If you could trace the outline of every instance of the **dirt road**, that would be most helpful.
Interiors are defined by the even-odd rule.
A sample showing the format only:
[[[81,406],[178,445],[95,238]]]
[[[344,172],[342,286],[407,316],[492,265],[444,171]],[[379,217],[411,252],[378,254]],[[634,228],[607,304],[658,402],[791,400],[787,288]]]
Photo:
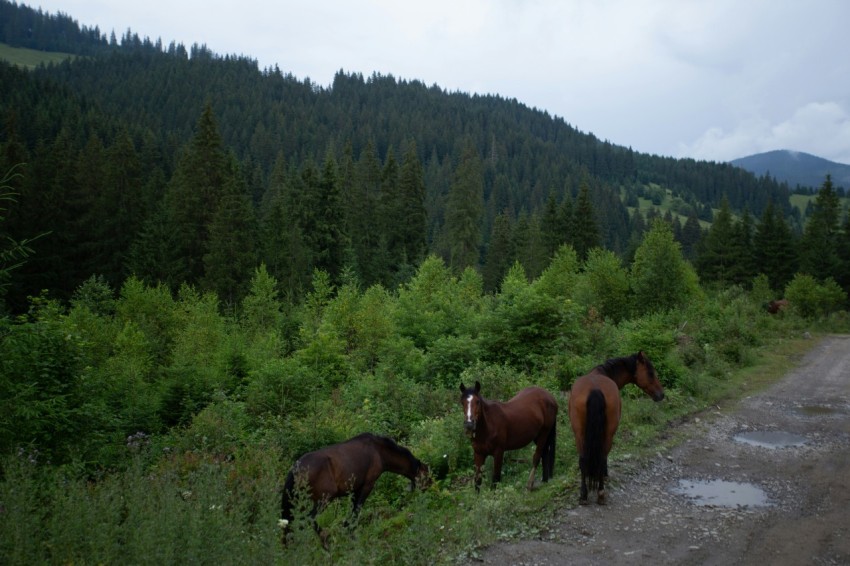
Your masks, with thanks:
[[[474,564],[511,565],[597,564],[756,565],[850,565],[850,336],[832,336],[821,339],[796,368],[768,389],[723,408],[704,413],[679,426],[685,440],[641,466],[615,460],[609,464],[611,480],[607,505],[574,506],[563,510],[561,519],[538,539],[496,544],[484,550]]]

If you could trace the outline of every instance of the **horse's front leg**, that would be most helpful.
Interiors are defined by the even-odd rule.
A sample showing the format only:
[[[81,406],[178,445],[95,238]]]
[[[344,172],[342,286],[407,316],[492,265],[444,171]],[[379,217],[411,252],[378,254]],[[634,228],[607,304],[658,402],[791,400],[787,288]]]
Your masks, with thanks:
[[[365,483],[361,488],[353,492],[353,507],[351,515],[345,522],[345,528],[351,528],[358,517],[363,504],[370,494],[374,487],[375,483],[374,481]]]
[[[497,450],[493,455],[494,460],[493,465],[493,471],[492,476],[491,487],[494,487],[496,483],[500,482],[501,478],[501,472],[504,454],[504,450]]]
[[[482,479],[483,466],[486,459],[486,454],[474,452],[474,484],[476,492],[480,492],[480,486]]]

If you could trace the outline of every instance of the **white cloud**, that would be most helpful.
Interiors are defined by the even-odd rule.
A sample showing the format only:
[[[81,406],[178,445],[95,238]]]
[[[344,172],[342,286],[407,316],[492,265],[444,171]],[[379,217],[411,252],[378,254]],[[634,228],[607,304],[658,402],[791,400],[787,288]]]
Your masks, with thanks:
[[[850,164],[850,114],[840,102],[811,102],[799,108],[788,118],[776,124],[762,118],[744,120],[728,132],[718,127],[711,127],[690,144],[680,144],[678,155],[718,161],[724,161],[777,149],[803,151],[838,162]]]

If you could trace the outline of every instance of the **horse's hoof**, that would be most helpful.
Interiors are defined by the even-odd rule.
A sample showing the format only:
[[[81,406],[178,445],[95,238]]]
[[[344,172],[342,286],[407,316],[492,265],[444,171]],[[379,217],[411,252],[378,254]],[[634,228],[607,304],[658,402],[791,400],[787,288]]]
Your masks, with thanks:
[[[605,505],[606,503],[606,493],[602,492],[598,494],[597,504],[601,505]]]
[[[580,499],[579,502],[580,505],[588,505],[589,502],[588,499],[584,498],[586,499]]]

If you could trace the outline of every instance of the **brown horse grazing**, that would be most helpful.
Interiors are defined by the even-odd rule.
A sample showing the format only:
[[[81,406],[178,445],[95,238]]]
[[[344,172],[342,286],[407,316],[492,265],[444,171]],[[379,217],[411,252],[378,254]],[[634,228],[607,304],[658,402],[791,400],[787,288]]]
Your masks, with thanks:
[[[767,308],[768,313],[772,314],[776,314],[782,312],[787,309],[789,305],[789,301],[786,299],[781,299],[777,300],[773,300],[768,303]]]
[[[356,517],[362,505],[373,489],[378,479],[385,471],[405,476],[411,480],[411,489],[418,484],[423,488],[429,484],[429,473],[428,466],[413,456],[409,450],[386,437],[363,433],[347,441],[304,454],[295,462],[286,479],[282,496],[282,517],[285,526],[292,521],[296,489],[303,485],[308,489],[312,502],[310,516],[317,531],[318,527],[315,522],[316,514],[332,500],[349,494],[353,494],[353,508],[352,517]]]
[[[588,504],[588,488],[597,491],[597,503],[605,504],[604,482],[607,477],[607,460],[621,416],[621,401],[619,392],[627,383],[634,383],[657,402],[664,398],[663,388],[648,357],[642,351],[632,356],[610,359],[576,380],[571,388],[568,407],[570,420],[578,453],[581,476],[580,504]]]
[[[476,380],[474,388],[468,388],[461,384],[461,403],[464,415],[464,428],[471,441],[474,453],[474,484],[477,492],[480,488],[482,469],[487,456],[493,455],[493,468],[491,486],[500,481],[503,458],[505,451],[520,449],[532,442],[536,444],[531,471],[527,484],[529,491],[533,486],[537,464],[543,459],[543,482],[548,481],[554,473],[556,426],[558,403],[551,393],[541,387],[529,387],[522,390],[507,402],[487,400],[480,395],[481,384]]]

